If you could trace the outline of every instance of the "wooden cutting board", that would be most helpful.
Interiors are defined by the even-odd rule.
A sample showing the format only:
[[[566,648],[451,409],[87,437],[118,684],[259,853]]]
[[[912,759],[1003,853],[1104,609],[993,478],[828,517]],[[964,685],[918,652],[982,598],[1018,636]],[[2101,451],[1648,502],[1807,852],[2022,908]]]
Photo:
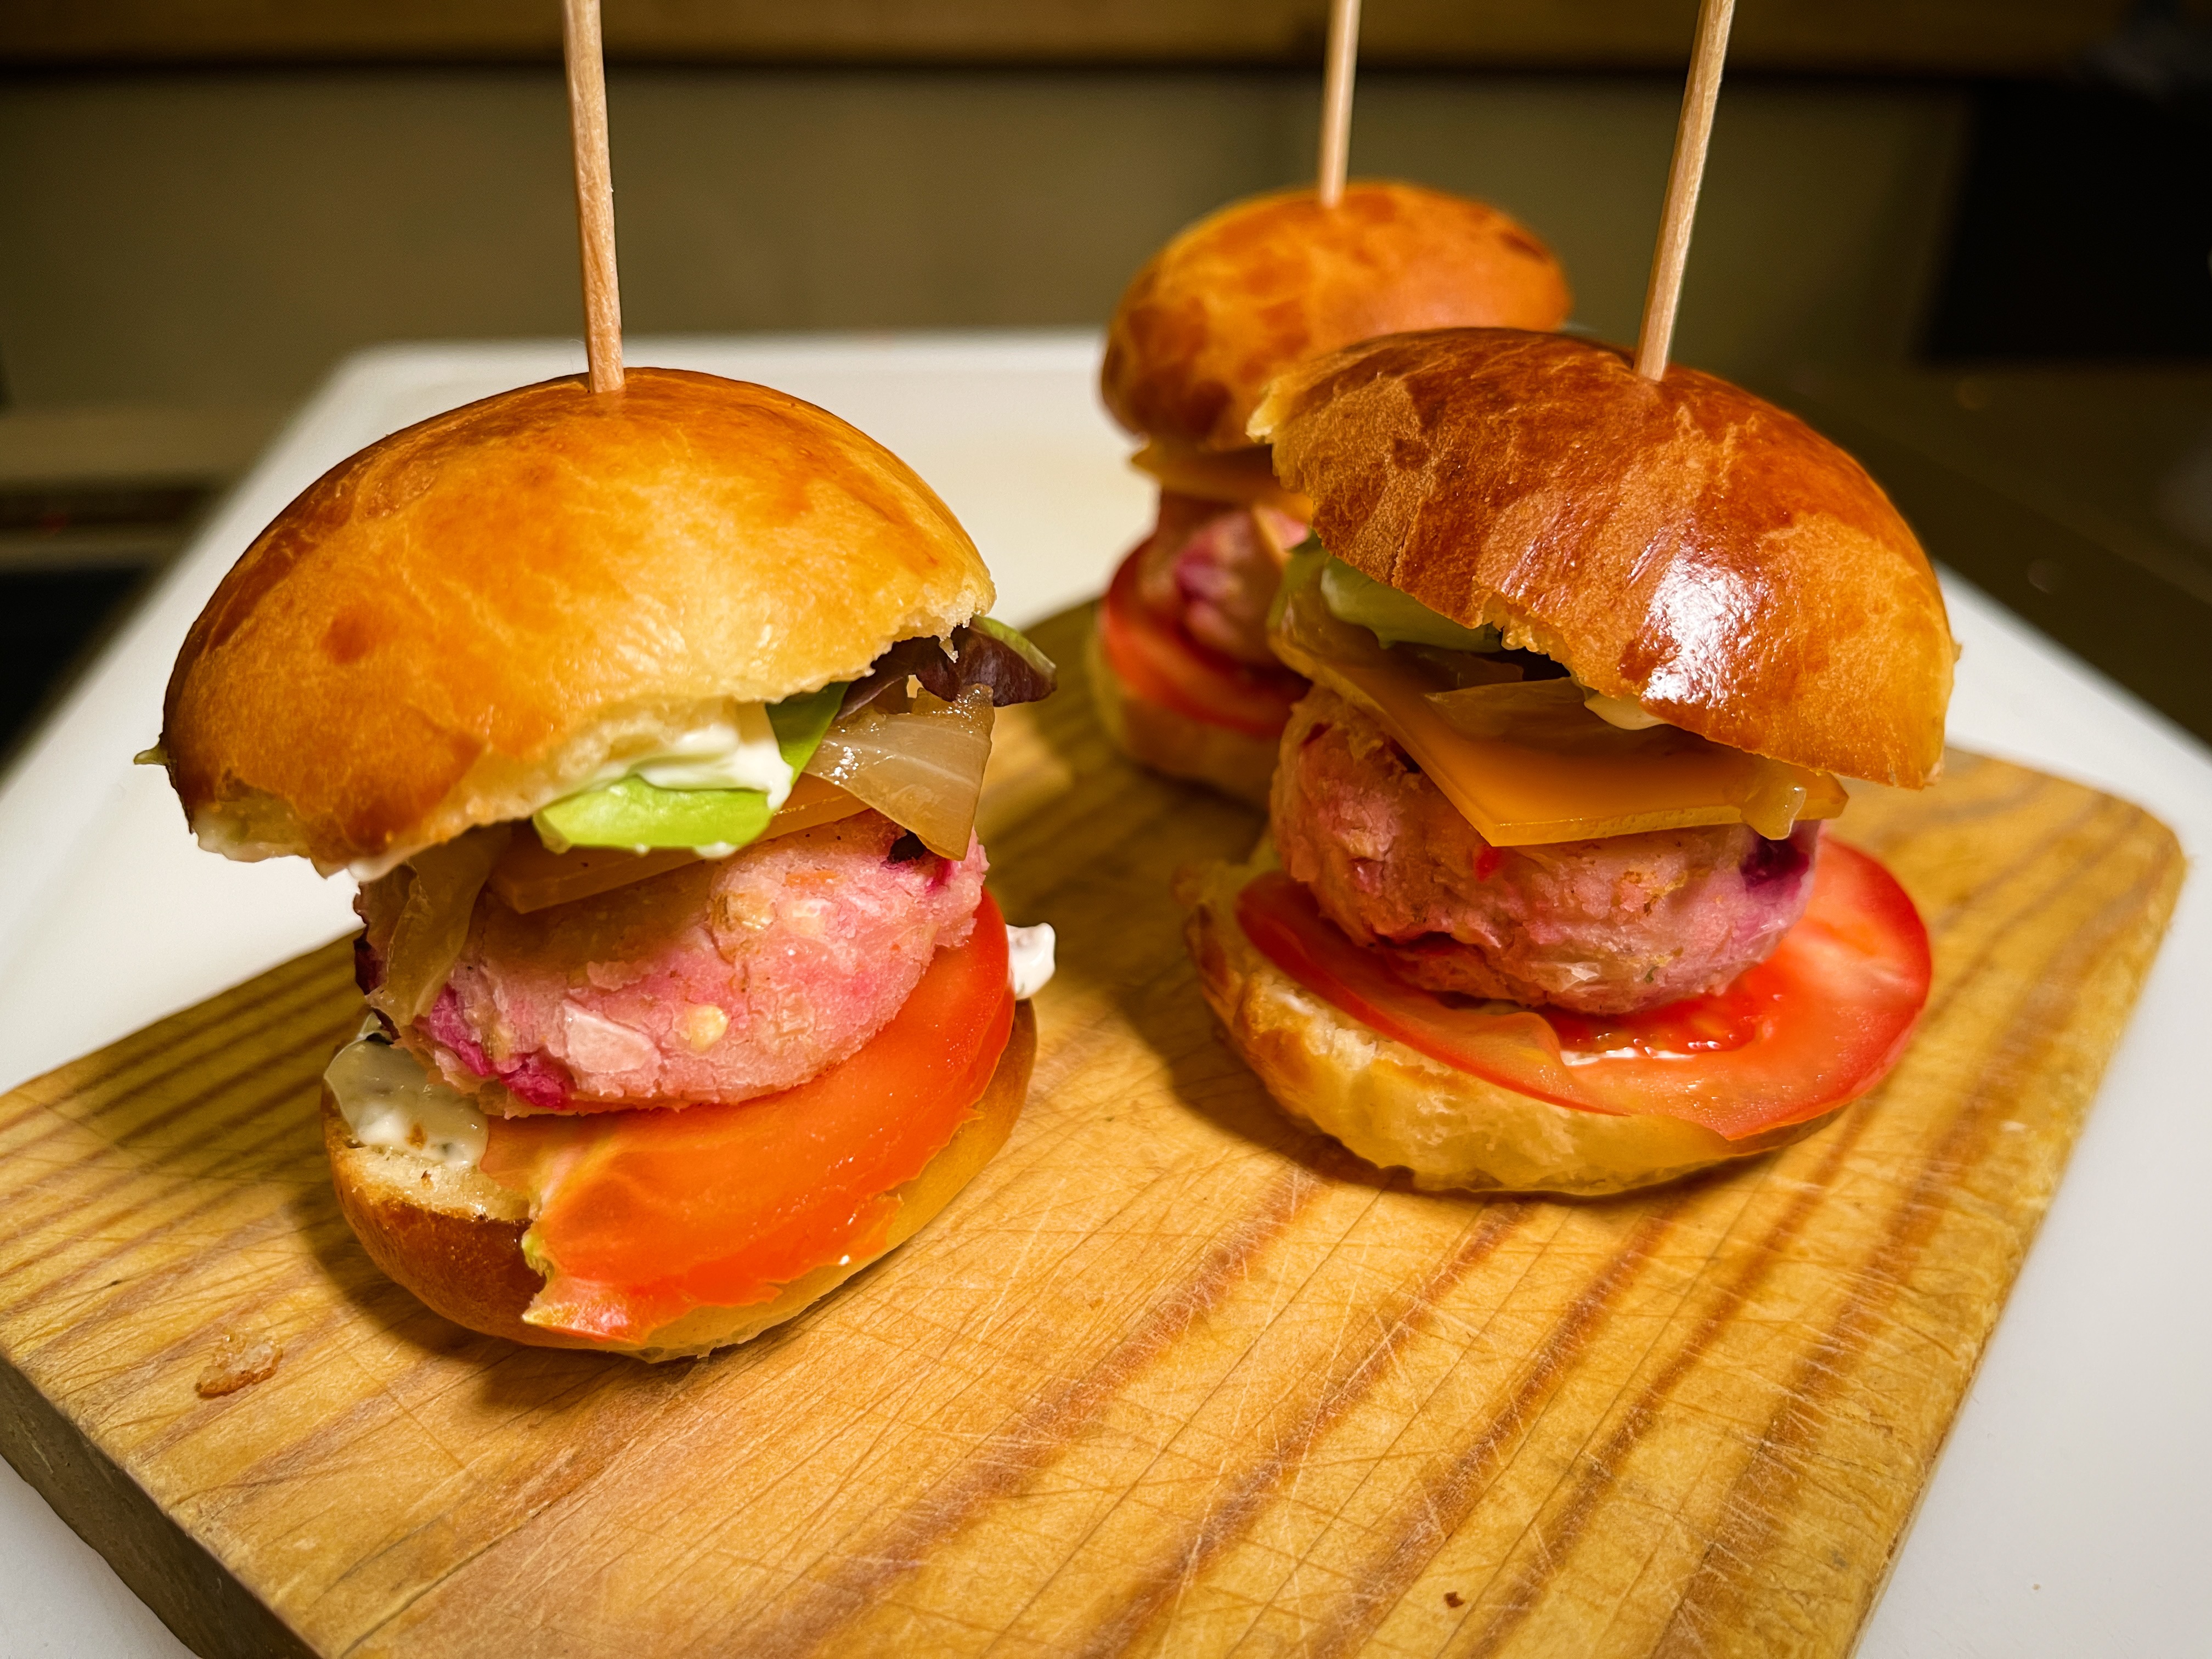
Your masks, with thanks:
[[[995,889],[1009,916],[1059,927],[1061,974],[1037,1003],[1042,1041],[1030,1107],[1006,1152],[916,1241],[780,1333],[711,1360],[665,1365],[516,1348],[448,1327],[375,1273],[338,1218],[318,1148],[317,1074],[359,1017],[344,945],[322,949],[15,1091],[0,1106],[0,1370],[8,1460],[203,1654],[1346,1654],[1754,1655],[1847,1653],[1882,1581],[2161,934],[2183,872],[2175,838],[2142,811],[2083,787],[1963,755],[1936,790],[1856,799],[1842,831],[1887,860],[1923,908],[1936,946],[1934,1000],[1914,1047],[1886,1088],[1809,1141],[1735,1171],[1633,1200],[1572,1203],[1426,1196],[1286,1126],[1213,1033],[1182,950],[1169,878],[1185,860],[1243,854],[1256,817],[1127,769],[1102,740],[1081,679],[1083,611],[1038,630],[1071,682],[1050,704],[1005,716],[987,821]]]

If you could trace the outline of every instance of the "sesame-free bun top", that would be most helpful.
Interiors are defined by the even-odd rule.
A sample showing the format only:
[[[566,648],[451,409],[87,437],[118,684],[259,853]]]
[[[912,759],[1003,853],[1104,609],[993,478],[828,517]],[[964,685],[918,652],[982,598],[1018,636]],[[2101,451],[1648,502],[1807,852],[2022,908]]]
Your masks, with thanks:
[[[1129,431],[1185,449],[1223,452],[1249,447],[1246,422],[1272,380],[1302,360],[1379,335],[1459,324],[1553,329],[1569,314],[1570,294],[1559,265],[1540,241],[1506,214],[1477,201],[1403,182],[1353,181],[1334,208],[1324,208],[1311,188],[1270,193],[1231,204],[1182,230],[1142,268],[1125,292],[1110,321],[1101,382],[1107,409]]]
[[[240,858],[305,854],[322,867],[374,872],[475,825],[525,817],[615,760],[648,752],[743,702],[769,701],[857,676],[898,639],[945,633],[990,606],[994,589],[974,544],[943,502],[890,452],[836,416],[781,392],[702,374],[643,368],[617,393],[592,395],[580,375],[520,388],[433,417],[377,442],[333,468],[276,517],[226,577],[188,635],[167,689],[161,744],[172,779],[202,844]]]
[[[1935,574],[1911,530],[1857,462],[1794,416],[1714,376],[1674,366],[1656,383],[1636,376],[1626,351],[1582,338],[1501,329],[1450,329],[1372,341],[1305,364],[1277,380],[1251,422],[1253,436],[1272,440],[1278,476],[1315,501],[1316,531],[1331,554],[1465,625],[1490,625],[1567,665],[1583,683],[1715,742],[1821,770],[1917,788],[1937,775],[1956,651]]]

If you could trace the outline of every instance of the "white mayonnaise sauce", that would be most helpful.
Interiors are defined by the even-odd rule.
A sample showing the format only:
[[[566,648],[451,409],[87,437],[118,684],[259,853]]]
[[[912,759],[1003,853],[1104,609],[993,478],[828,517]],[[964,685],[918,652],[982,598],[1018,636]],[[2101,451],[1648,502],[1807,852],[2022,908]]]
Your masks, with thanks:
[[[1610,696],[1591,690],[1584,700],[1584,706],[1607,724],[1622,730],[1637,731],[1668,724],[1633,701]]]
[[[1032,998],[1053,978],[1055,969],[1055,933],[1048,923],[1028,927],[1007,926],[1009,986],[1017,1000]]]
[[[759,703],[733,704],[730,720],[711,722],[688,731],[659,753],[623,763],[615,775],[635,775],[656,787],[672,790],[750,789],[767,793],[771,811],[781,807],[793,786],[794,772],[783,757],[765,706]]]
[[[488,1141],[488,1121],[465,1097],[428,1075],[408,1051],[380,1038],[365,1036],[338,1051],[324,1076],[354,1138],[363,1146],[409,1152],[453,1168],[474,1168],[482,1158]]]

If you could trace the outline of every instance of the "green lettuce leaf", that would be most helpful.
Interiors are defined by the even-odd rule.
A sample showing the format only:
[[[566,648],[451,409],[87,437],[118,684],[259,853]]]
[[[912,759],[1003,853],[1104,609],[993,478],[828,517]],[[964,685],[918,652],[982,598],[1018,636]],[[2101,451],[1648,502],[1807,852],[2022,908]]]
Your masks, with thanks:
[[[767,713],[785,761],[796,775],[813,756],[840,709],[848,684],[834,683],[815,692],[798,695],[768,706]]]
[[[773,815],[766,793],[747,789],[666,790],[633,776],[568,797],[541,810],[532,819],[544,842],[557,851],[571,847],[618,847],[644,849],[746,844],[761,836]]]
[[[1428,608],[1405,592],[1373,579],[1333,556],[1321,568],[1319,577],[1322,599],[1328,611],[1340,620],[1368,629],[1385,647],[1407,642],[1449,650],[1487,653],[1500,650],[1501,641],[1496,628],[1469,629]]]

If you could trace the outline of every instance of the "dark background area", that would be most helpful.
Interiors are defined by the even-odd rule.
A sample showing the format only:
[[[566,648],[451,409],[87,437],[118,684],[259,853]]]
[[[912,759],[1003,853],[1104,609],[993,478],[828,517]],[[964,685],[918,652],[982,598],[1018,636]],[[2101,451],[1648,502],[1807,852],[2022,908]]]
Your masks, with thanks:
[[[88,568],[19,570],[0,574],[0,744],[10,748],[47,705],[50,691],[64,687],[76,671],[125,614],[147,578],[144,572],[127,567],[93,567]]]
[[[2212,100],[2197,93],[2165,94],[2086,80],[1990,85],[1976,89],[1969,161],[1959,192],[1944,277],[1929,319],[1925,352],[1933,362],[2171,360],[2212,356]]]
[[[1787,403],[1861,456],[1916,525],[1933,555],[2199,734],[2212,738],[2212,688],[2196,670],[2212,607],[2212,43],[2203,5],[2108,0],[1741,0],[1675,354]],[[348,351],[389,339],[574,335],[579,324],[556,9],[548,0],[17,1],[0,15],[0,742],[10,746],[295,403]],[[628,326],[635,332],[1099,324],[1140,259],[1182,223],[1228,198],[1297,179],[1310,168],[1322,0],[820,0],[811,6],[606,0],[611,112]],[[1522,216],[1561,253],[1586,326],[1632,336],[1674,126],[1694,3],[1489,5],[1368,0],[1353,167],[1480,194]]]

